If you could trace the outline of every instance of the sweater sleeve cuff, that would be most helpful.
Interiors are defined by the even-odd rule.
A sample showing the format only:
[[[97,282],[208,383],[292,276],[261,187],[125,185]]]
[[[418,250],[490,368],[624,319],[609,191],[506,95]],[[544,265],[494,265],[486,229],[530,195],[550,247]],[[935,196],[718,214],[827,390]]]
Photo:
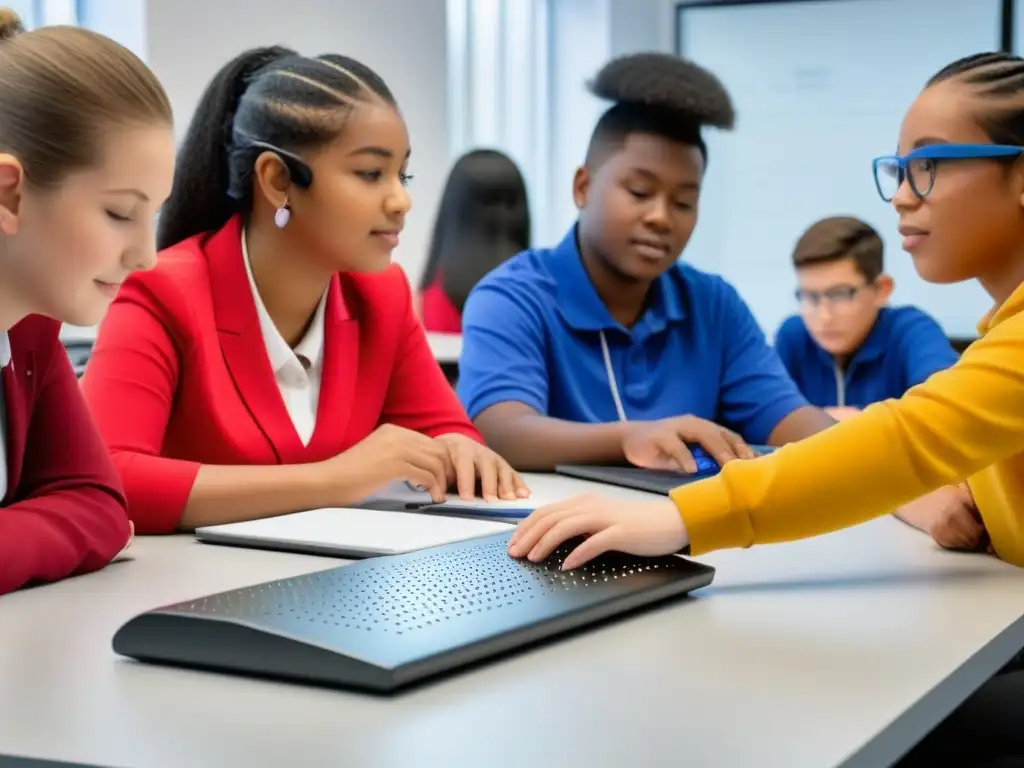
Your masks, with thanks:
[[[753,542],[753,532],[749,517],[745,511],[736,507],[721,475],[675,488],[669,494],[681,513],[690,543],[690,554],[696,556],[715,550],[750,546]]]

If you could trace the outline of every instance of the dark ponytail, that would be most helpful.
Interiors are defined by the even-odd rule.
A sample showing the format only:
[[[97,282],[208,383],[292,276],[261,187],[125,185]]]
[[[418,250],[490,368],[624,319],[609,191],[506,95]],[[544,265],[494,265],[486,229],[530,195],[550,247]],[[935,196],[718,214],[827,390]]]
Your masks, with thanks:
[[[276,46],[249,50],[238,56],[222,68],[205,89],[199,101],[184,140],[179,149],[172,194],[161,210],[156,247],[163,249],[203,232],[215,231],[221,228],[236,210],[236,203],[226,194],[231,180],[229,165],[231,130],[233,119],[249,82],[258,71],[273,62],[295,54],[289,49]]]
[[[217,231],[236,213],[249,214],[252,204],[252,176],[256,157],[269,149],[277,151],[297,182],[307,185],[312,181],[311,172],[294,153],[321,145],[335,138],[343,127],[348,111],[358,104],[378,100],[394,105],[394,99],[384,82],[372,70],[345,56],[329,55],[308,59],[281,45],[248,50],[223,67],[203,92],[178,155],[173,191],[160,216],[157,244],[161,250],[195,235]]]

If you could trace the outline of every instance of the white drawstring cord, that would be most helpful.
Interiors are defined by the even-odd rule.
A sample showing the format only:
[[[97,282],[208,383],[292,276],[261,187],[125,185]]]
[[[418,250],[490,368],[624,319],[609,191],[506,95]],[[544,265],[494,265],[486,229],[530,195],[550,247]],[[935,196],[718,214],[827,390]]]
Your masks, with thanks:
[[[611,393],[617,413],[619,421],[625,422],[627,419],[620,396],[613,368],[609,349],[603,329],[600,333],[600,339],[605,367]]]

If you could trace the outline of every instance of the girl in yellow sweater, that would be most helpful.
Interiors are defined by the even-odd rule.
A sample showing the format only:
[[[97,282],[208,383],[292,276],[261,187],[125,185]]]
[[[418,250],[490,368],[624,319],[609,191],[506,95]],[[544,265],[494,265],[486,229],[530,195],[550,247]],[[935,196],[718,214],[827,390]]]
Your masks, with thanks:
[[[610,549],[651,556],[688,549],[695,555],[718,549],[792,540],[823,534],[873,519],[942,486],[966,482],[998,557],[1024,567],[1024,160],[1024,58],[990,52],[958,60],[935,75],[912,104],[901,125],[898,155],[874,160],[877,190],[899,213],[899,231],[919,273],[929,282],[950,283],[976,278],[993,298],[994,307],[979,323],[980,338],[953,367],[933,376],[898,399],[879,403],[821,433],[757,459],[730,461],[716,477],[677,488],[667,500],[629,503],[585,496],[539,509],[519,526],[508,547],[511,556],[543,560],[561,543],[578,535],[588,536],[563,563],[569,570]]]

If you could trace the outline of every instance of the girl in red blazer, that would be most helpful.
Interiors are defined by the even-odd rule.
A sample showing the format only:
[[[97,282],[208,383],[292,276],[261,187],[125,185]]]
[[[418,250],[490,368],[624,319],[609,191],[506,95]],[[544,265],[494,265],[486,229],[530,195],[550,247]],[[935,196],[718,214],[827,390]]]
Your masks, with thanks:
[[[526,487],[505,461],[484,446],[433,358],[415,313],[408,279],[391,261],[411,202],[407,191],[410,140],[392,94],[375,73],[352,59],[330,55],[310,59],[277,47],[248,51],[221,69],[204,93],[180,152],[172,195],[161,215],[158,245],[163,249],[156,269],[127,281],[103,324],[83,382],[84,391],[124,482],[131,516],[140,533],[165,533],[313,508],[351,505],[390,482],[406,480],[442,500],[451,484],[471,498],[479,481],[485,499],[526,497]]]
[[[127,274],[154,262],[152,221],[157,207],[170,191],[174,153],[170,103],[155,77],[133,54],[110,40],[79,28],[47,27],[24,34],[15,14],[0,8],[0,358],[3,405],[0,418],[0,595],[32,582],[52,580],[105,567],[129,542],[131,534],[124,496],[110,457],[89,415],[68,358],[58,338],[61,321],[79,325],[97,324]]]

